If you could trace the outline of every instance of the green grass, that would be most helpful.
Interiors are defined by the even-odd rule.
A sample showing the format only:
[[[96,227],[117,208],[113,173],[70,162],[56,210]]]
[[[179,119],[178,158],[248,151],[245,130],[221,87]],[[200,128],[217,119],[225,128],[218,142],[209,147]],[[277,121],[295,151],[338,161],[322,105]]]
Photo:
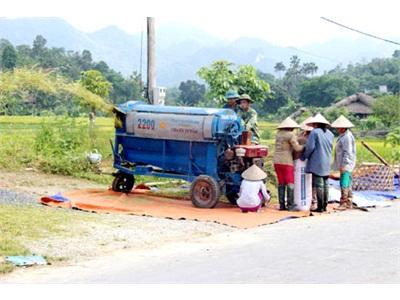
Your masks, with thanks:
[[[0,257],[19,255],[29,255],[34,254],[41,255],[41,253],[33,253],[26,247],[26,242],[38,240],[51,236],[67,236],[75,234],[71,229],[74,225],[84,221],[90,221],[94,219],[94,216],[87,214],[83,214],[73,211],[46,207],[34,206],[20,206],[1,204],[0,207]],[[4,262],[0,264],[0,273],[6,273],[12,271],[15,267]],[[66,259],[51,257],[49,261],[53,262]]]
[[[114,138],[114,132],[113,119],[104,117],[96,118],[95,136],[93,140],[89,136],[89,122],[87,118],[75,118],[77,126],[75,130],[76,139],[80,139],[80,143],[72,152],[54,156],[51,143],[43,146],[43,153],[35,152],[38,137],[43,129],[55,128],[59,139],[69,140],[71,136],[61,136],[64,132],[68,131],[70,123],[59,117],[10,116],[1,116],[0,121],[0,162],[0,168],[12,170],[22,170],[27,167],[33,168],[46,173],[54,173],[72,176],[110,185],[112,179],[109,175],[95,174],[85,160],[85,152],[89,152],[94,148],[98,149],[103,156],[102,169],[108,173],[112,173],[112,158],[109,140]],[[272,164],[277,123],[260,121],[259,126],[261,133],[261,143],[269,147],[269,155],[266,166],[272,178],[274,174]],[[382,140],[367,138],[366,142],[390,162],[391,154],[391,147],[385,147]],[[379,162],[372,154],[360,144],[361,139],[357,139],[357,157],[358,163],[365,162]],[[138,176],[137,182],[159,181],[159,178]]]
[[[96,118],[94,131],[89,131],[89,120],[85,118],[68,119],[60,117],[7,116],[0,116],[0,123],[0,168],[14,170],[22,170],[27,167],[31,167],[40,171],[48,173],[55,173],[65,175],[71,175],[75,177],[88,177],[83,175],[89,173],[90,169],[90,165],[86,162],[85,153],[97,149],[102,153],[104,160],[104,165],[111,167],[112,163],[111,150],[109,140],[114,138],[113,118]],[[105,182],[105,176],[93,176],[91,179],[98,182]]]

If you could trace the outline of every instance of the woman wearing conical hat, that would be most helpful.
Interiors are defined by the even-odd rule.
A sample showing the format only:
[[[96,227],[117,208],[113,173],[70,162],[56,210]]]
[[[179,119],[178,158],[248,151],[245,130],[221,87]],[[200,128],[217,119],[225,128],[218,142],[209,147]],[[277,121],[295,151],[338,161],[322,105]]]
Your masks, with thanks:
[[[241,211],[245,213],[250,212],[257,212],[261,208],[262,200],[260,197],[260,194],[265,201],[269,201],[270,197],[266,189],[265,185],[263,181],[268,175],[254,163],[252,166],[245,170],[242,174],[243,179],[240,188],[239,197],[236,204],[240,207]]]
[[[274,158],[273,156],[274,167],[278,180],[278,195],[280,210],[295,210],[294,197],[294,168],[293,153],[296,151],[302,151],[304,147],[298,143],[297,137],[293,131],[294,129],[300,127],[297,123],[289,117],[288,117],[277,127],[278,131],[276,136]],[[287,207],[285,201],[285,193],[287,196]]]
[[[355,126],[347,119],[342,114],[339,118],[332,123],[331,127],[336,128],[340,135],[337,140],[335,148],[334,163],[333,165],[334,169],[340,171],[340,180],[341,194],[340,203],[339,207],[334,209],[341,210],[352,209],[352,172],[355,166],[356,162],[356,148],[355,139],[350,129]]]
[[[306,125],[312,126],[314,127],[309,136],[306,144],[304,153],[301,159],[304,160],[308,159],[305,172],[312,174],[312,182],[313,194],[315,194],[317,199],[317,209],[312,209],[312,211],[322,212],[326,211],[329,195],[329,189],[328,178],[330,171],[330,165],[333,141],[334,137],[331,131],[327,128],[330,124],[319,112],[317,115],[310,119]]]

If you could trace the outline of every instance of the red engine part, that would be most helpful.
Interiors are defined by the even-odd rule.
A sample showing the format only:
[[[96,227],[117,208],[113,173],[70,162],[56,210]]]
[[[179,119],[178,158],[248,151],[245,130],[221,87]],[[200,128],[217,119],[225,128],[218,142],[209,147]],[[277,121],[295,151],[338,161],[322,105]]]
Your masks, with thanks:
[[[246,150],[244,157],[252,158],[257,157],[267,157],[268,155],[268,147],[263,145],[236,145],[235,148],[242,148]]]

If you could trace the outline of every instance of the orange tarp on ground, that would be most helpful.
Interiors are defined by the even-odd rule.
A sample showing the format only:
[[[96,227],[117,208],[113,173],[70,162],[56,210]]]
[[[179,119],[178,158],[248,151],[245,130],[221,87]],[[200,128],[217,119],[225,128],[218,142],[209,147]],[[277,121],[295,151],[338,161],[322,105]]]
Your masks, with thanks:
[[[276,205],[266,208],[264,207],[259,213],[241,213],[238,207],[225,203],[220,202],[216,208],[212,209],[202,209],[194,207],[190,201],[186,200],[178,200],[151,195],[142,190],[136,190],[132,193],[127,194],[115,192],[111,190],[88,189],[68,192],[62,195],[70,200],[66,202],[59,202],[55,201],[50,197],[42,197],[40,201],[44,204],[51,206],[55,206],[69,208],[76,208],[87,211],[114,213],[123,213],[175,219],[184,219],[202,221],[210,221],[239,228],[248,228],[266,224],[276,223],[284,219],[309,216],[310,212],[297,212],[279,211]]]

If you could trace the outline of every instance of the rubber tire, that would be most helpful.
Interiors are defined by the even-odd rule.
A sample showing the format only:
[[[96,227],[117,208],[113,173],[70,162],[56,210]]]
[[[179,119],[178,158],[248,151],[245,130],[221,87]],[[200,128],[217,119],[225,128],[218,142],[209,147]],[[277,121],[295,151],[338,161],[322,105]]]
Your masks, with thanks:
[[[134,176],[130,174],[122,173],[124,172],[120,172],[116,174],[112,184],[112,190],[118,192],[128,193],[131,192],[135,182]]]
[[[214,208],[218,203],[221,194],[219,185],[217,181],[212,177],[205,175],[201,175],[197,177],[192,183],[190,191],[191,195],[191,200],[194,206],[200,208]],[[202,195],[199,193],[204,193]]]

